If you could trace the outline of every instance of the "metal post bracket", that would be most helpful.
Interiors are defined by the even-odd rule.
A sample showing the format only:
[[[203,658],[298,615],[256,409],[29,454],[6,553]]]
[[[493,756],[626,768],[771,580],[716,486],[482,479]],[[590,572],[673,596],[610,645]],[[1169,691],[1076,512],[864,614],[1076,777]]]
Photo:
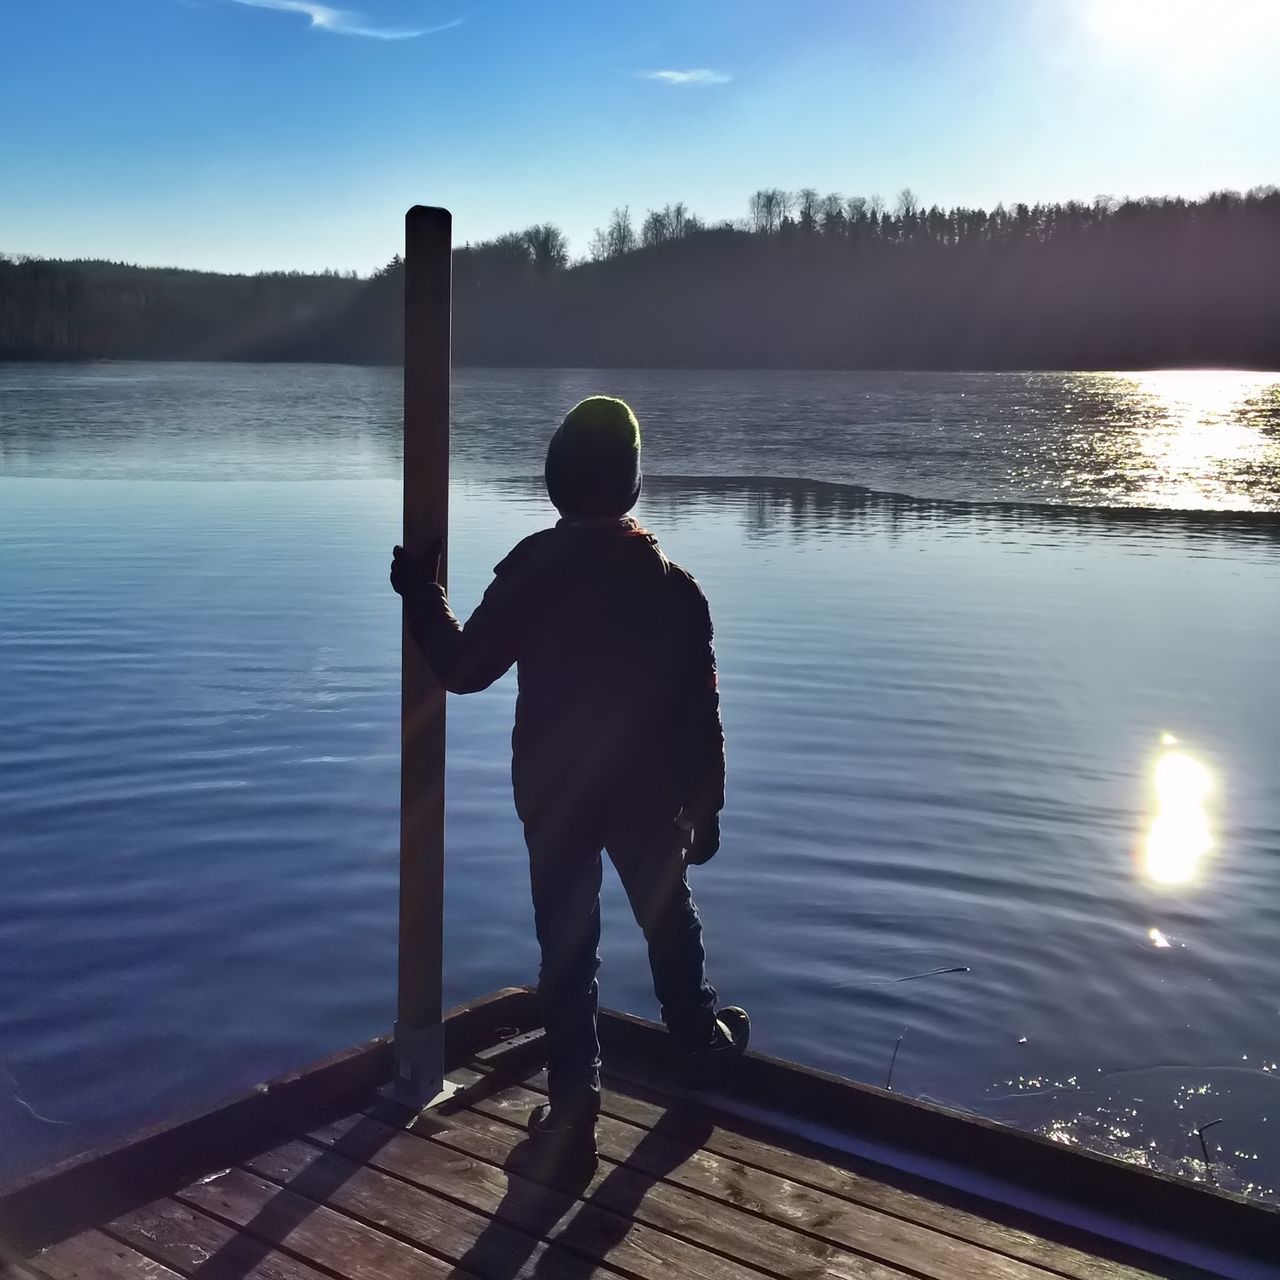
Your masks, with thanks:
[[[382,1090],[383,1097],[418,1112],[443,1103],[459,1091],[460,1086],[443,1078],[443,1026],[439,1024],[422,1028],[411,1028],[396,1023],[393,1044],[393,1078]]]

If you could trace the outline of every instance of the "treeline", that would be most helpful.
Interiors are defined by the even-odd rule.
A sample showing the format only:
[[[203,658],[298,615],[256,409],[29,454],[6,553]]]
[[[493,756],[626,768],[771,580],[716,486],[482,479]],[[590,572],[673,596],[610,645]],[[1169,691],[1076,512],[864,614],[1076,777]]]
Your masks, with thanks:
[[[904,190],[890,206],[880,199],[761,189],[741,221],[707,224],[678,203],[634,217],[621,208],[594,235],[586,259],[573,262],[562,231],[548,223],[455,250],[455,361],[470,365],[1079,368],[1214,364],[1280,368],[1280,190],[1268,187],[1192,200],[1175,198],[941,209]],[[0,357],[280,359],[389,363],[399,360],[403,266],[398,258],[370,279],[290,274],[231,276],[86,263],[0,262]]]
[[[317,358],[317,344],[330,343],[347,321],[347,315],[379,282],[339,274],[267,273],[245,276],[90,261],[0,260],[0,359],[114,359],[305,360]],[[387,336],[367,351],[369,360],[390,358]]]

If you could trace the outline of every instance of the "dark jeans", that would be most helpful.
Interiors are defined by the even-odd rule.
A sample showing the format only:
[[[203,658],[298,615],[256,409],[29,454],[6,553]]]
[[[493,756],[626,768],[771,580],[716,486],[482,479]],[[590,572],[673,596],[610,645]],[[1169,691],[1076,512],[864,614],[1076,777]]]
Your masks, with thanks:
[[[594,1114],[599,1109],[600,1057],[597,1023],[600,922],[601,850],[607,848],[647,942],[653,982],[665,1023],[673,1033],[697,1042],[709,1039],[714,1028],[715,990],[706,982],[701,921],[688,886],[673,819],[665,807],[647,811],[625,804],[602,806],[600,816],[581,814],[554,822],[526,822],[536,929],[541,949],[540,994],[548,1051],[548,1089],[553,1105],[566,1110],[582,1108]]]

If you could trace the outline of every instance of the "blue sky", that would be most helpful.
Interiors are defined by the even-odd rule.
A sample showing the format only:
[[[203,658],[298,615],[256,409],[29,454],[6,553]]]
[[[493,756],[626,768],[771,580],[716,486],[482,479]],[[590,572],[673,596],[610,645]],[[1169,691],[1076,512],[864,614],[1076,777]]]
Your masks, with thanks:
[[[0,252],[93,257],[228,270],[373,268],[398,250],[403,209],[417,201],[451,206],[459,240],[482,238],[542,220],[558,221],[579,253],[614,205],[644,209],[679,199],[708,219],[743,216],[749,191],[767,185],[887,197],[909,184],[926,202],[979,204],[1133,194],[1187,194],[1280,181],[1280,0],[548,0],[26,0],[3,0],[4,74],[0,78]]]

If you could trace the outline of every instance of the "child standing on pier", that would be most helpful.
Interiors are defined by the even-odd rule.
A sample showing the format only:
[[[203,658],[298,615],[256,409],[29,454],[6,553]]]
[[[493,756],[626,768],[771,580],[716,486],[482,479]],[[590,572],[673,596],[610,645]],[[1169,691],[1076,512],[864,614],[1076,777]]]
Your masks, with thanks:
[[[594,1156],[601,1081],[597,1017],[602,849],[610,854],[647,941],[654,985],[668,1030],[699,1060],[710,1063],[744,1048],[750,1024],[741,1009],[715,1010],[716,993],[705,978],[702,925],[687,882],[686,865],[704,863],[718,851],[725,767],[711,619],[706,599],[692,576],[663,556],[655,538],[629,516],[641,490],[640,428],[629,406],[617,399],[597,395],[573,407],[551,439],[544,469],[549,496],[562,517],[555,526],[524,539],[497,567],[494,580],[464,627],[454,615],[438,582],[439,547],[425,554],[395,547],[390,581],[404,599],[411,632],[443,686],[455,694],[483,690],[516,664],[520,683],[512,748],[515,801],[528,843],[536,929],[542,956],[539,987],[547,1036],[549,1105],[534,1112],[531,1134],[575,1154]]]

